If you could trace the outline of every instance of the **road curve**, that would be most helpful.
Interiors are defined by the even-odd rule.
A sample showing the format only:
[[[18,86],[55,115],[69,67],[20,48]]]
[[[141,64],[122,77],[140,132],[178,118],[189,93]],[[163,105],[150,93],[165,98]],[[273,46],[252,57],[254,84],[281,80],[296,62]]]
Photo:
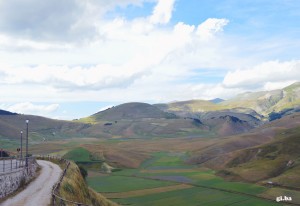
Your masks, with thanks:
[[[48,161],[39,160],[37,161],[41,168],[40,175],[32,182],[21,192],[15,196],[6,200],[6,201],[1,204],[1,206],[46,206],[50,204],[52,187],[59,179],[60,175],[62,171],[60,167],[57,165]]]

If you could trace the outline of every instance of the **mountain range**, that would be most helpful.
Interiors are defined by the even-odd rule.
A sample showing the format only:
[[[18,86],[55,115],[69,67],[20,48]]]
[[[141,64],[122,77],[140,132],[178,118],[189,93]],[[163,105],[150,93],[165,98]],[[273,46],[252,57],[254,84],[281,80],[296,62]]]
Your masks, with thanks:
[[[58,139],[74,137],[121,138],[129,138],[170,137],[186,137],[225,136],[244,133],[259,127],[269,121],[281,118],[287,115],[300,111],[300,83],[298,82],[279,90],[256,92],[240,94],[229,100],[216,99],[208,101],[204,100],[197,100],[181,101],[164,104],[151,104],[135,102],[122,104],[91,115],[91,116],[71,121],[56,120],[37,116],[17,114],[2,110],[0,112],[0,134],[1,138],[16,139],[20,137],[20,130],[24,130],[24,123],[26,119],[30,119],[30,129],[32,141],[41,141],[53,139]]]
[[[25,131],[25,120],[29,119],[29,138],[32,150],[45,150],[49,152],[73,149],[73,138],[84,138],[83,146],[93,152],[100,152],[104,157],[105,161],[110,164],[133,168],[137,167],[150,155],[148,151],[177,150],[189,153],[186,163],[203,166],[214,169],[218,175],[231,180],[239,180],[264,184],[272,182],[291,189],[300,188],[300,144],[299,140],[300,134],[300,83],[296,83],[280,90],[246,93],[239,95],[232,99],[215,101],[195,100],[175,102],[164,104],[151,104],[135,102],[127,103],[112,107],[87,117],[71,121],[56,120],[38,116],[18,114],[6,111],[0,109],[0,144],[10,145],[14,140],[16,145],[20,137],[20,130]],[[117,140],[116,144],[110,144],[107,148],[100,143],[94,145],[89,141],[88,137],[93,137],[92,142],[96,138],[100,140]],[[62,141],[51,141],[53,140],[69,140],[69,146],[65,148]]]

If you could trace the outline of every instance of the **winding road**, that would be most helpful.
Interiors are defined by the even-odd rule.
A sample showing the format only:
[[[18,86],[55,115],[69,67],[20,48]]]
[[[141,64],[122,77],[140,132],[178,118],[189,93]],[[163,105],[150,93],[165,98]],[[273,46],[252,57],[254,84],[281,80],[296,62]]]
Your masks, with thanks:
[[[46,206],[50,204],[52,187],[59,179],[60,175],[62,171],[60,167],[57,165],[48,161],[39,160],[37,161],[41,168],[40,175],[32,182],[21,192],[16,195],[15,196],[8,199],[1,204],[0,205],[3,206]]]

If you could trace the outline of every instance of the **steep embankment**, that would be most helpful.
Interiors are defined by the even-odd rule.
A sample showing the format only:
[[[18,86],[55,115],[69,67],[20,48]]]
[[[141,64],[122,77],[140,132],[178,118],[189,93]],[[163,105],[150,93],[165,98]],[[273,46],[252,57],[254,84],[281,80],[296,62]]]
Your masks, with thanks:
[[[117,206],[117,204],[113,202],[106,199],[105,197],[88,187],[80,172],[79,167],[78,169],[77,165],[72,162],[71,162],[66,174],[61,184],[59,191],[59,195],[65,199],[89,205],[98,206]]]

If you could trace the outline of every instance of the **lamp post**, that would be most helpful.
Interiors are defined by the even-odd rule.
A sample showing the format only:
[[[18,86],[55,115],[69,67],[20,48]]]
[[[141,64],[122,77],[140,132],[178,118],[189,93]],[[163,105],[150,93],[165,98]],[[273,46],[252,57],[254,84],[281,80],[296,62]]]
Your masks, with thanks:
[[[21,133],[20,142],[20,155],[21,161],[23,157],[22,152],[23,138],[23,131],[19,132]]]
[[[26,120],[26,157],[25,155],[26,161],[25,165],[27,169],[27,173],[28,171],[28,128],[29,120]]]

